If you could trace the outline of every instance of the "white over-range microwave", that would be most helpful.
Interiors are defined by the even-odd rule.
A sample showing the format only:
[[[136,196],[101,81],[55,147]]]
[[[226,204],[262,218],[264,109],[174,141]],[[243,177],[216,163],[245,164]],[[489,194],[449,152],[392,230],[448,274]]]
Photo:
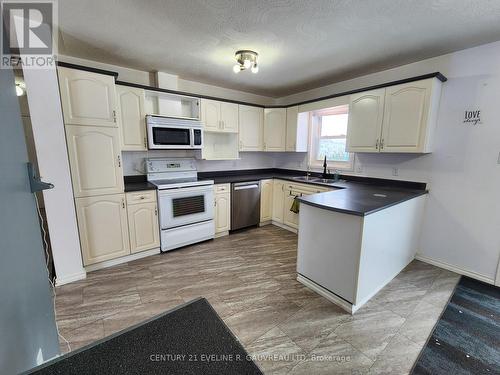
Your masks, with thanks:
[[[147,115],[146,119],[148,142],[148,149],[201,149],[203,145],[203,133],[201,121],[196,120],[157,116]]]

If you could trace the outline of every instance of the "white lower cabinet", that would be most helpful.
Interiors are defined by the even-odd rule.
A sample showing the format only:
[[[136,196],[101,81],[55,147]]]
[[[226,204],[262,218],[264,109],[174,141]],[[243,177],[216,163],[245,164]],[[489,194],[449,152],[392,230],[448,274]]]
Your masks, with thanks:
[[[272,220],[273,206],[273,182],[272,178],[267,180],[261,180],[261,185],[260,208],[260,223],[271,221]]]
[[[127,204],[128,226],[130,241],[130,251],[133,253],[155,248],[160,246],[158,215],[158,211],[155,191],[139,192],[127,193]]]
[[[231,199],[230,184],[218,184],[214,186],[214,206],[215,210],[214,214],[215,224],[215,233],[220,236],[229,232],[231,224],[231,205],[230,203]]]
[[[304,184],[293,183],[280,180],[274,180],[273,193],[273,215],[272,220],[275,222],[281,223],[291,228],[298,229],[298,214],[290,210],[294,201],[295,197],[304,196],[329,191],[330,189],[326,187]]]
[[[130,254],[130,248],[127,218],[127,214],[125,194],[108,195],[79,198],[75,199],[81,246],[84,265],[89,265],[123,256]]]
[[[283,214],[284,200],[285,194],[284,189],[285,181],[279,180],[273,180],[273,193],[272,216],[272,220],[279,223],[283,223]]]

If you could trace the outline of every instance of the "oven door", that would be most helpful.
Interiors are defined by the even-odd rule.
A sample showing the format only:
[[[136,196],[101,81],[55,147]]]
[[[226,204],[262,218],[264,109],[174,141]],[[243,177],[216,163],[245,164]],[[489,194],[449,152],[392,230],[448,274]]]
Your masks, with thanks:
[[[214,208],[213,185],[206,186],[201,186],[181,188],[159,190],[160,225],[162,230],[210,220],[214,219]]]
[[[188,127],[165,126],[165,125],[148,124],[148,139],[149,149],[189,149],[193,148],[193,132],[192,128]]]

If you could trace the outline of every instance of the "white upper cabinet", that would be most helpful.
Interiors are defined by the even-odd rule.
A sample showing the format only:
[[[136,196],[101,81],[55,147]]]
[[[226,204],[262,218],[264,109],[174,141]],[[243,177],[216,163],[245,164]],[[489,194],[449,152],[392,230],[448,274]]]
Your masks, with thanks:
[[[220,106],[221,110],[221,122],[222,128],[224,132],[230,132],[237,133],[239,128],[239,109],[237,104],[225,102],[221,102]]]
[[[115,81],[113,76],[106,75],[68,68],[60,67],[58,70],[60,90],[65,124],[94,126],[117,127],[115,96]]]
[[[203,121],[205,131],[221,132],[238,133],[239,124],[238,105],[233,103],[223,102],[206,99],[201,99],[201,103],[202,123]]]
[[[121,132],[121,142],[122,150],[127,151],[140,151],[147,150],[147,143],[145,117],[146,115],[144,107],[145,97],[145,92],[143,89],[117,85],[116,88],[119,119],[119,125]]]
[[[239,151],[264,151],[264,109],[260,107],[249,106],[243,105],[239,105]]]
[[[202,121],[204,125],[204,131],[221,131],[220,116],[220,102],[206,99],[201,99],[201,107]]]
[[[411,152],[420,153],[431,152],[431,140],[436,121],[437,111],[439,103],[441,87],[441,82],[435,78],[388,87],[386,89],[384,117],[380,147],[380,152],[402,152],[406,153]]]
[[[286,108],[266,108],[264,111],[264,151],[269,151],[273,152],[278,151],[286,151]]]
[[[427,153],[432,151],[432,139],[436,124],[442,85],[441,81],[436,78],[426,79],[355,94],[351,96],[349,108],[349,118],[347,140],[347,150],[351,152],[364,152]]]
[[[307,152],[308,148],[308,127],[309,113],[298,113],[298,106],[286,107],[286,151],[295,152]]]
[[[72,178],[74,195],[76,197],[82,197],[109,194],[122,193],[124,188],[123,181],[123,173],[121,163],[120,141],[117,128],[92,127],[69,125],[66,129],[67,146]]]
[[[384,107],[385,89],[379,89],[351,95],[349,109],[347,139],[347,151],[352,152],[378,152],[383,118]]]

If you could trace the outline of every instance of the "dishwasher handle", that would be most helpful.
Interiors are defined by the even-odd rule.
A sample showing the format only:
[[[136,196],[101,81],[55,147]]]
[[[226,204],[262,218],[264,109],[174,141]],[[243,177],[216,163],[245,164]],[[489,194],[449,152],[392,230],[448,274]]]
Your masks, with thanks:
[[[255,189],[259,188],[259,185],[257,184],[250,184],[252,185],[248,185],[234,186],[234,190],[236,191],[240,190]]]

